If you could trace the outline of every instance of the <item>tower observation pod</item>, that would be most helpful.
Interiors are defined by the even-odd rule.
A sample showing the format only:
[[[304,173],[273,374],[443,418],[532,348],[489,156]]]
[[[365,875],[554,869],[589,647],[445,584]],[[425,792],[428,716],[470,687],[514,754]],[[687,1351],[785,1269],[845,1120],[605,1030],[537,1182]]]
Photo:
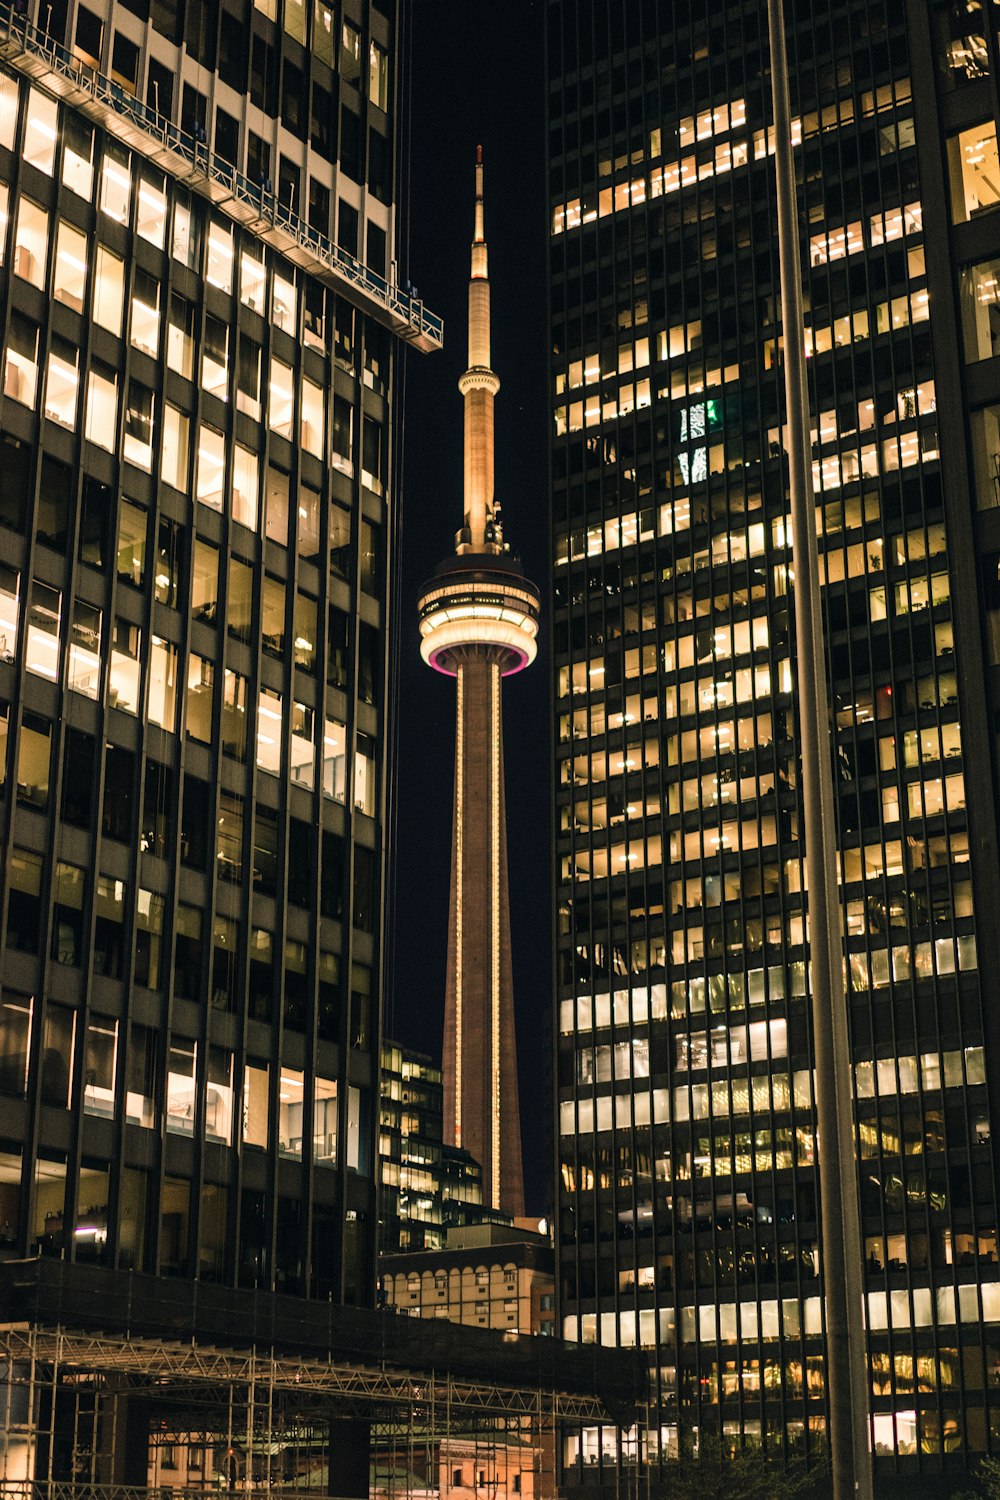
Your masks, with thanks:
[[[422,657],[433,669],[455,678],[457,698],[454,813],[448,937],[444,1048],[445,1134],[447,1143],[466,1149],[483,1165],[484,1202],[513,1215],[523,1214],[523,1181],[512,986],[501,691],[502,679],[529,667],[536,655],[540,596],[505,543],[494,487],[494,402],[500,383],[490,364],[490,292],[484,222],[482,147],[477,149],[474,235],[469,288],[468,367],[458,382],[464,405],[464,517],[454,548],[422,590],[418,607]]]

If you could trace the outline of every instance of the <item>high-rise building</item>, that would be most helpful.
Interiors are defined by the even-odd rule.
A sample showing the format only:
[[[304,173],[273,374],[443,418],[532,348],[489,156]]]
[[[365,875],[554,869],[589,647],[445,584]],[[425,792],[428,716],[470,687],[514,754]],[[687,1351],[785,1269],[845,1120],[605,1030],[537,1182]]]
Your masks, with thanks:
[[[551,1],[548,34],[554,691],[556,695],[557,1273],[564,1336],[643,1349],[657,1392],[649,1430],[624,1437],[592,1427],[566,1439],[567,1481],[612,1484],[617,1464],[658,1463],[706,1437],[819,1458],[825,1446],[823,1295],[802,859],[771,105],[765,4],[750,0],[718,9],[672,0],[623,7],[604,0]],[[997,851],[1000,618],[1000,199],[996,7],[978,1],[805,0],[786,7],[809,362],[816,519],[835,748],[839,857],[855,1091],[873,1446],[880,1493],[942,1494],[982,1455],[1000,1448],[1000,1285],[997,1258],[997,1167],[990,1129],[1000,1101],[1000,1046],[990,976],[1000,971],[1000,862]]]
[[[3,1252],[371,1306],[375,1273],[375,1161],[389,578],[394,556],[394,374],[401,338],[425,350],[440,344],[441,325],[394,285],[399,29],[393,0],[184,3],[40,3],[0,9],[0,238],[3,371],[0,405],[0,679],[3,905],[0,957],[0,1213]]]
[[[511,958],[501,687],[502,679],[527,667],[537,654],[538,592],[506,544],[494,489],[494,401],[500,382],[490,365],[490,292],[484,222],[482,149],[476,164],[475,224],[469,289],[468,368],[458,383],[464,402],[464,517],[453,553],[441,563],[419,599],[421,654],[431,667],[456,679],[457,707],[454,811],[444,1032],[445,1141],[468,1151],[483,1166],[485,1203],[516,1216],[524,1207]]]
[[[381,1255],[443,1248],[449,1227],[481,1222],[486,1217],[492,1222],[506,1220],[498,1211],[483,1208],[483,1167],[462,1149],[444,1144],[443,1078],[441,1068],[426,1055],[387,1040],[383,1042],[379,1095],[380,1126],[379,1133],[380,1178],[379,1183],[380,1251]]]

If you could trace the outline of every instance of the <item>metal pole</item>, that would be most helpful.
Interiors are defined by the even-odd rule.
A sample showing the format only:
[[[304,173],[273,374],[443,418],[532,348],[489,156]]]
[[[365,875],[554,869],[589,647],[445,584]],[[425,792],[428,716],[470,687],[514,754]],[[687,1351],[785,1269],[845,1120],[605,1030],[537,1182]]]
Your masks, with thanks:
[[[783,0],[768,0],[775,152],[783,344],[796,631],[796,675],[802,759],[803,828],[808,904],[818,1139],[817,1153],[822,1225],[822,1272],[825,1297],[827,1350],[826,1377],[834,1500],[872,1500],[867,1359],[863,1319],[862,1246],[853,1125],[853,1077],[848,1036],[832,769],[833,747],[825,669],[811,456],[811,430],[804,347],[804,323]]]

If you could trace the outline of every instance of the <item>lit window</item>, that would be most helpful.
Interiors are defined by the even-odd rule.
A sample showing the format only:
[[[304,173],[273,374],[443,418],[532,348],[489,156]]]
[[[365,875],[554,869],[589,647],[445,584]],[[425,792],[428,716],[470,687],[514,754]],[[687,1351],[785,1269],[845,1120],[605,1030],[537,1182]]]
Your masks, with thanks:
[[[59,669],[59,641],[61,598],[60,592],[34,578],[31,585],[28,619],[26,659],[26,669],[53,682],[58,681]]]
[[[117,377],[114,371],[103,372],[95,365],[88,374],[85,419],[85,438],[110,452],[114,451],[117,427]]]
[[[325,1163],[335,1165],[337,1156],[337,1081],[316,1076],[314,1082],[313,1135],[313,1164]]]
[[[295,336],[296,328],[296,289],[294,283],[288,280],[275,271],[272,284],[271,315],[275,326]]]
[[[173,234],[171,244],[171,255],[187,268],[194,268],[197,260],[198,242],[198,222],[193,209],[179,201],[174,208]]]
[[[240,300],[248,309],[263,315],[265,306],[266,286],[266,273],[264,263],[249,250],[245,249],[241,252],[240,267]]]
[[[278,1141],[279,1155],[300,1158],[302,1154],[302,1143],[304,1100],[304,1077],[302,1073],[281,1065],[279,1081]]]
[[[388,53],[375,42],[371,42],[369,52],[369,98],[371,103],[384,112],[388,108],[389,63]]]
[[[253,531],[257,530],[259,505],[259,467],[256,453],[238,443],[234,447],[232,518]]]
[[[332,69],[334,65],[334,20],[332,7],[325,4],[320,0],[314,0],[313,11],[312,47],[314,55]]]
[[[132,300],[131,344],[155,358],[159,350],[160,317],[159,312],[160,282],[154,277],[137,267],[135,273]]]
[[[8,184],[4,183],[0,185],[0,266],[6,263],[6,251],[7,233],[9,218],[9,211],[10,189]]]
[[[116,559],[117,578],[141,589],[145,582],[146,553],[147,549],[147,515],[145,511],[128,500],[123,500],[120,509]]]
[[[219,557],[218,548],[196,536],[192,567],[192,613],[194,618],[212,626],[216,623],[218,600],[218,570]]]
[[[48,215],[45,209],[22,196],[19,203],[15,227],[13,260],[12,265],[14,275],[39,288],[43,288],[45,283],[47,246],[48,242]]]
[[[58,107],[55,101],[34,87],[30,87],[24,134],[23,157],[26,162],[51,177],[53,171],[55,148],[58,131]]]
[[[188,736],[208,745],[212,740],[212,720],[214,677],[214,667],[211,661],[192,653],[189,659],[187,677],[187,695],[185,711],[185,728]]]
[[[320,543],[320,494],[305,484],[300,484],[297,511],[298,552],[300,558],[310,560],[318,559]]]
[[[187,494],[189,482],[189,440],[190,418],[167,402],[164,408],[163,437],[161,452],[161,476],[164,482]]]
[[[193,333],[194,317],[194,306],[176,293],[171,296],[167,336],[167,366],[186,379],[193,379],[194,341]]]
[[[136,233],[160,249],[164,247],[165,240],[167,208],[165,190],[162,182],[156,184],[143,177],[139,184],[137,208]]]
[[[67,687],[92,699],[98,699],[100,694],[101,666],[100,648],[101,640],[101,609],[78,598],[74,600],[70,629],[70,638]]]
[[[369,737],[358,734],[355,755],[354,780],[354,805],[356,810],[370,816],[374,816],[375,811],[376,778],[375,773],[375,750],[374,743]]]
[[[301,430],[301,444],[306,451],[322,458],[325,454],[325,432],[323,391],[309,379],[303,377],[302,386]]]
[[[268,1145],[269,1101],[269,1064],[247,1062],[244,1074],[243,1105],[243,1139],[246,1144],[266,1149]]]
[[[66,340],[53,336],[48,362],[44,403],[45,416],[62,426],[72,429],[76,426],[79,371],[78,367],[79,351]]]
[[[55,299],[67,304],[78,312],[82,312],[84,303],[87,269],[87,240],[84,234],[65,221],[60,221],[57,234],[55,262],[53,277],[53,295]]]
[[[208,1059],[205,1113],[205,1132],[207,1138],[229,1145],[232,1139],[233,1107],[233,1054],[225,1049],[211,1045],[208,1050]],[[198,1451],[198,1468],[202,1463],[202,1450],[191,1449],[192,1457]]]
[[[346,801],[346,725],[336,720],[326,719],[324,730],[323,759],[323,790],[326,795],[342,803]]]
[[[304,46],[306,42],[306,5],[305,0],[285,0],[283,23],[285,32]]]
[[[115,1108],[115,1083],[117,1067],[118,1037],[118,1020],[93,1017],[87,1024],[85,1036],[84,1077],[84,1112],[113,1119]],[[82,887],[79,893],[79,903],[82,907]],[[63,865],[63,869],[72,869]]]
[[[116,337],[121,337],[124,306],[124,261],[102,245],[97,246],[93,303],[93,320]]]
[[[153,391],[132,378],[129,382],[125,416],[123,454],[126,460],[147,472],[152,469],[152,442],[154,407]]]
[[[23,715],[19,739],[16,776],[18,801],[43,812],[48,808],[51,759],[52,726],[50,721],[25,711]]]
[[[223,401],[228,400],[229,332],[228,324],[208,313],[205,320],[201,382],[203,388]]]
[[[186,1041],[173,1037],[171,1041],[168,1057],[166,1103],[166,1128],[168,1132],[193,1135],[196,1101],[196,1077],[197,1043],[193,1041]]]
[[[4,396],[33,408],[36,400],[39,329],[33,322],[17,309],[13,309],[11,313],[4,364]]]
[[[94,135],[93,128],[71,109],[66,113],[63,129],[64,143],[62,167],[62,182],[64,186],[86,201],[92,203],[94,187]]]
[[[287,438],[292,439],[293,404],[293,373],[291,368],[279,359],[272,357],[270,365],[269,404],[269,425],[272,430]]]
[[[995,124],[991,121],[972,127],[949,139],[948,150],[951,181],[953,221],[958,222],[968,220],[1000,202],[1000,157]]]
[[[17,80],[2,72],[0,76],[0,144],[9,150],[14,150],[17,130],[19,92]]]
[[[228,293],[232,291],[234,253],[232,232],[215,222],[209,225],[207,252],[206,280],[212,285]]]
[[[151,644],[147,717],[149,722],[157,724],[170,732],[176,732],[177,646],[154,635]]]
[[[15,660],[18,628],[19,573],[6,565],[0,565],[0,660],[11,661]],[[0,777],[3,772],[3,758],[0,754]]]
[[[261,347],[259,343],[242,332],[239,336],[237,368],[237,390],[236,399],[237,409],[249,416],[255,421],[259,421],[261,416]]]
[[[281,764],[282,717],[281,695],[262,688],[258,705],[256,759],[258,767],[276,776],[280,774]]]
[[[203,424],[200,428],[196,467],[196,498],[220,512],[224,505],[225,471],[225,441],[222,433]]]
[[[128,221],[130,207],[131,187],[129,157],[109,144],[106,148],[102,166],[99,199],[99,208],[116,222],[124,224]]]
[[[221,730],[222,747],[224,753],[242,762],[246,761],[247,747],[247,714],[248,678],[227,668],[224,673],[223,690],[223,704]]]
[[[292,706],[292,725],[290,767],[292,781],[310,791],[314,788],[315,747],[314,732],[314,710],[305,704],[294,702]]]
[[[119,617],[115,619],[110,668],[108,696],[109,706],[134,715],[138,714],[140,697],[140,666],[141,632],[138,627]]]
[[[297,592],[294,599],[293,638],[293,660],[296,666],[309,673],[314,673],[316,668],[317,612],[315,599]]]

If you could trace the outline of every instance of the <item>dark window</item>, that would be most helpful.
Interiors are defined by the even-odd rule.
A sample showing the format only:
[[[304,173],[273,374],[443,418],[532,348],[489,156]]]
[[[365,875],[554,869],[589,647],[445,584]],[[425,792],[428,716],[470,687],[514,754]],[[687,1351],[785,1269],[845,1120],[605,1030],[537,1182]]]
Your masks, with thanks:
[[[239,148],[240,132],[239,121],[220,108],[217,108],[215,130],[215,153],[223,161],[236,167],[240,163]]]
[[[385,231],[371,221],[367,227],[367,249],[366,258],[369,268],[378,275],[384,278],[386,273],[386,262],[387,240]]]
[[[273,935],[263,929],[252,929],[249,950],[249,1013],[252,1018],[263,1021],[270,1021],[272,1013],[274,984]]]
[[[68,728],[64,742],[61,817],[63,821],[77,827],[88,829],[93,826],[93,776],[96,742],[92,736],[74,728]]]
[[[13,948],[37,953],[40,939],[42,861],[40,855],[13,848],[7,862],[8,905],[7,924],[7,941]]]
[[[112,73],[117,81],[124,84],[134,93],[138,83],[139,47],[122,33],[115,31],[113,38],[112,61]]]
[[[305,140],[306,124],[305,110],[307,94],[306,80],[301,69],[287,60],[283,64],[282,81],[282,105],[281,114],[282,122],[298,139]]]
[[[201,142],[207,141],[207,97],[187,84],[184,83],[182,97],[181,128]]]
[[[252,42],[250,86],[251,102],[269,115],[275,115],[277,111],[276,67],[274,50],[261,36],[254,34]]]
[[[36,512],[36,537],[40,541],[62,552],[66,549],[70,509],[75,487],[71,468],[47,455],[43,455],[42,459],[38,501]]]
[[[383,203],[389,203],[389,155],[387,141],[379,131],[371,128],[369,132],[368,185],[373,195]]]
[[[310,143],[313,149],[328,160],[332,160],[332,129],[334,118],[334,109],[333,100],[330,92],[317,84],[313,84],[310,114]]]
[[[358,211],[344,200],[340,200],[338,210],[338,242],[342,249],[352,256],[357,257],[359,244],[359,218]]]
[[[288,829],[287,874],[287,898],[290,904],[308,908],[314,898],[314,882],[312,829],[308,825],[295,818],[290,818]]]
[[[24,531],[31,474],[31,455],[28,445],[4,434],[0,446],[0,463],[3,467],[4,482],[0,489],[0,523],[20,531]]]
[[[103,24],[101,18],[81,4],[77,11],[74,52],[99,69],[101,63]]]
[[[247,78],[246,33],[238,18],[223,9],[220,22],[218,71],[220,79],[242,95],[245,91]]]
[[[339,157],[340,167],[348,177],[360,185],[363,177],[363,165],[361,159],[361,129],[359,115],[345,105],[341,110],[340,149]]]
[[[339,920],[343,914],[344,866],[344,841],[340,836],[325,830],[322,835],[322,861],[320,903],[321,915]]]
[[[255,813],[253,859],[253,889],[272,898],[277,895],[277,875],[278,827],[276,814],[268,809],[258,805]]]
[[[358,663],[358,693],[361,701],[370,704],[376,704],[379,696],[379,644],[377,632],[371,626],[361,624],[359,634]]]
[[[106,749],[104,777],[104,790],[102,828],[104,836],[124,842],[130,842],[132,835],[135,769],[135,755],[130,751],[109,743]]]
[[[145,769],[140,849],[162,858],[168,857],[172,848],[172,820],[175,804],[173,771],[170,767],[148,758]]]
[[[247,177],[254,184],[270,190],[271,183],[270,166],[270,145],[250,130],[248,134],[247,165]]]
[[[167,118],[173,118],[173,73],[154,58],[150,58],[148,66],[146,103],[151,109]]]
[[[199,999],[201,990],[202,955],[204,923],[206,919],[198,908],[181,903],[176,907],[175,920],[174,968],[174,993],[182,998]]]
[[[203,871],[206,867],[209,850],[209,837],[213,824],[210,800],[210,790],[207,784],[194,776],[186,774],[183,781],[183,796],[181,816],[181,862]]]
[[[183,0],[151,0],[150,9],[150,19],[154,28],[169,41],[176,44],[180,43],[183,14]]]
[[[78,544],[80,561],[103,570],[107,564],[108,554],[107,542],[113,497],[111,487],[86,474],[83,479],[82,510]]]
[[[299,212],[300,190],[300,171],[298,166],[282,155],[279,160],[278,198],[279,204],[295,215]]]
[[[343,613],[331,605],[329,611],[327,680],[329,685],[339,688],[346,688],[348,681],[349,662],[348,653],[348,617]]]
[[[209,70],[214,70],[216,63],[216,41],[218,25],[218,0],[193,0],[186,9],[185,41],[188,54]]]
[[[353,926],[362,931],[373,932],[375,919],[375,864],[373,852],[361,846],[356,846],[354,853],[354,867],[352,921]]]
[[[309,183],[309,200],[308,221],[310,226],[325,237],[330,235],[330,194],[328,189],[314,178],[310,176]]]

